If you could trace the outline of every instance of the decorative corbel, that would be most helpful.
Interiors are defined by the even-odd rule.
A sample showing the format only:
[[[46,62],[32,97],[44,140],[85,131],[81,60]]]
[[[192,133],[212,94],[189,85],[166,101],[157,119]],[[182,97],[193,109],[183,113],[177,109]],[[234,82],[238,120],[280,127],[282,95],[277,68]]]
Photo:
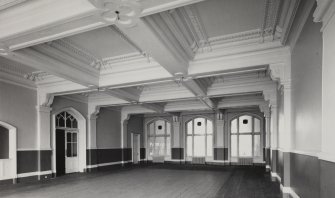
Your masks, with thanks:
[[[0,55],[3,56],[8,56],[11,52],[11,51],[8,46],[3,43],[0,43]]]

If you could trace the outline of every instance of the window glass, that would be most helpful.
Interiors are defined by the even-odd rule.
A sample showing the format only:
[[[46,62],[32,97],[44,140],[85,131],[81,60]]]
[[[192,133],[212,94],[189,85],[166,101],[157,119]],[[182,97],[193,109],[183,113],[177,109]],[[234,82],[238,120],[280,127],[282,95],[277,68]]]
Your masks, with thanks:
[[[161,156],[165,155],[165,138],[163,137],[157,137],[155,138],[155,142],[154,155],[157,156]]]
[[[59,114],[56,117],[56,127],[60,127],[73,128],[78,128],[78,122],[71,114],[66,112],[63,112]]]
[[[72,146],[73,144],[73,155],[71,156],[76,157],[77,155],[77,143],[73,143]]]
[[[66,127],[68,128],[72,128],[72,124],[71,119],[68,119],[67,117],[66,122]]]
[[[237,135],[231,135],[231,156],[233,157],[237,157]]]
[[[259,157],[261,156],[261,140],[260,135],[254,135],[254,156]]]
[[[242,157],[252,157],[252,135],[240,135],[239,138],[239,156]]]
[[[192,132],[192,127],[193,121],[191,121],[187,123],[187,134],[190,134],[191,136]]]
[[[194,119],[194,134],[205,134],[205,119],[203,118],[198,118]]]
[[[73,128],[78,128],[78,123],[76,119],[74,119],[73,122]]]
[[[65,119],[61,116],[59,116],[58,127],[65,127]]]
[[[147,125],[148,135],[148,142],[149,156],[170,156],[171,154],[171,141],[170,137],[171,131],[171,124],[168,122],[164,120],[157,120]]]
[[[154,123],[151,123],[149,126],[149,133],[150,135],[154,135]]]
[[[206,153],[207,151],[207,156],[212,156],[213,154],[213,147],[212,142],[213,144],[213,140],[212,137],[213,139],[212,135],[208,135],[207,138],[207,146]]]
[[[260,120],[256,118],[254,118],[254,132],[260,132]]]
[[[212,121],[208,120],[207,121],[207,134],[212,134],[213,132],[213,126]]]
[[[72,157],[72,143],[67,143],[67,151],[66,154],[67,152],[67,157]]]
[[[72,142],[72,137],[71,133],[66,133],[67,135],[67,142]]]
[[[188,156],[192,156],[192,147],[193,143],[192,140],[192,136],[187,136],[187,153],[186,151],[187,155]]]
[[[251,133],[252,131],[252,117],[250,116],[244,115],[246,116],[243,116],[239,117],[239,133]]]
[[[165,121],[161,120],[157,120],[156,123],[156,135],[161,135],[165,134]]]
[[[237,133],[237,119],[234,119],[231,123],[231,133]]]
[[[205,155],[205,136],[194,136],[194,156],[197,157],[204,157]]]
[[[149,153],[150,156],[153,156],[154,152],[154,137],[149,137],[148,139]]]
[[[73,142],[77,142],[77,133],[73,133],[72,143]]]

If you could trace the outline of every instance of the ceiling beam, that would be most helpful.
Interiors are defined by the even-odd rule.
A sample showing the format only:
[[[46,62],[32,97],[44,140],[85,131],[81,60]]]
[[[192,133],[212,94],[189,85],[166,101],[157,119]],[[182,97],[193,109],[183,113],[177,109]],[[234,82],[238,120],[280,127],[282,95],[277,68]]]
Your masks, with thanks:
[[[212,109],[216,109],[216,105],[212,100],[207,97],[207,89],[208,87],[203,86],[205,85],[201,85],[194,80],[192,79],[186,79],[183,83],[184,87],[185,87],[195,95],[200,101],[202,103],[208,107],[208,108]]]
[[[106,21],[101,17],[106,11],[106,9],[97,7],[94,2],[96,0],[73,0],[69,1],[65,0],[50,0],[38,1],[16,0],[9,0],[8,2],[0,3],[0,9],[6,9],[6,12],[2,13],[2,17],[7,19],[0,27],[0,39],[3,43],[8,44],[8,48],[12,50],[16,50],[46,42],[59,39],[95,29],[108,26],[114,23],[113,21]],[[163,0],[156,0],[154,1],[144,1],[140,2],[142,10],[141,17],[149,15],[203,1],[204,0],[173,0],[169,1]],[[11,6],[19,3],[23,4],[19,6]],[[41,12],[36,13],[36,8],[40,10]],[[102,2],[104,0],[97,0]],[[19,18],[22,20],[17,20]]]
[[[99,86],[99,75],[98,71],[94,72],[95,71],[88,67],[81,67],[84,65],[80,65],[65,63],[65,58],[61,61],[47,55],[35,49],[31,48],[27,48],[15,52],[11,52],[7,55],[4,55],[4,57],[14,61],[48,73],[59,77],[79,84],[88,87],[93,88]]]
[[[132,41],[144,51],[151,56],[163,67],[172,75],[179,74],[187,74],[189,62],[189,59],[183,55],[180,48],[171,41],[170,38],[166,37],[164,31],[155,23],[154,19],[148,17],[145,19],[140,19],[136,26],[129,28],[118,26],[119,29]]]
[[[164,106],[158,104],[148,103],[140,103],[139,100],[141,91],[135,88],[125,88],[128,90],[122,89],[104,89],[100,90],[105,92],[103,93],[105,93],[112,96],[126,101],[132,104],[138,104],[146,108],[158,113],[163,113],[164,111]]]
[[[148,109],[155,111],[157,113],[164,113],[164,106],[158,105],[159,104],[148,103],[144,103],[140,105]]]
[[[210,98],[205,97],[201,97],[197,99],[201,100],[199,101],[208,107],[209,108],[213,110],[215,110],[217,108],[217,104],[213,102]]]
[[[139,99],[139,95],[137,95],[133,93],[126,91],[122,89],[103,89],[103,91],[107,94],[118,98],[126,101],[130,103],[137,103]]]

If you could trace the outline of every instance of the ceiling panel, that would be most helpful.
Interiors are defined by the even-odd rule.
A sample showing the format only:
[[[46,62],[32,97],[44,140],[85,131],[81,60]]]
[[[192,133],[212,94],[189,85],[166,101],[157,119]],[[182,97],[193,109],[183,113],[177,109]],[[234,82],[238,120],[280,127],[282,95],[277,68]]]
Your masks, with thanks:
[[[127,42],[121,38],[121,36],[110,27],[105,27],[73,36],[67,38],[70,40],[77,46],[83,48],[88,51],[94,55],[103,59],[106,58],[137,52],[135,48],[134,48]]]
[[[209,37],[213,37],[242,32],[250,30],[259,29],[262,23],[263,18],[264,14],[264,0],[208,0],[195,5],[204,27]]]

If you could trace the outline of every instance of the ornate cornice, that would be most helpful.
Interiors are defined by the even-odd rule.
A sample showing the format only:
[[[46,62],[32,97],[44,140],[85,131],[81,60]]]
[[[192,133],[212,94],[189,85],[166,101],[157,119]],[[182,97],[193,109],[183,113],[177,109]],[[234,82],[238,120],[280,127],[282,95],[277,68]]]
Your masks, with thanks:
[[[1,1],[0,2],[0,11],[11,7],[17,5],[26,1],[28,0],[3,0]]]
[[[202,49],[202,51],[210,51],[211,49],[211,44],[210,44],[208,36],[202,22],[197,10],[195,6],[191,5],[180,8],[178,8],[179,10],[183,15],[186,23],[194,39],[194,43],[197,48],[198,49]]]
[[[46,77],[51,75],[48,74],[48,73],[40,71],[36,71],[36,72],[29,73],[24,75],[24,79],[25,78],[32,81],[36,82],[45,80]]]
[[[101,66],[101,58],[96,57],[91,53],[87,50],[80,47],[75,44],[69,39],[63,38],[65,39],[62,39],[50,42],[49,45],[67,53],[71,55],[72,57],[77,58],[85,62],[85,63],[98,70],[100,70]]]

